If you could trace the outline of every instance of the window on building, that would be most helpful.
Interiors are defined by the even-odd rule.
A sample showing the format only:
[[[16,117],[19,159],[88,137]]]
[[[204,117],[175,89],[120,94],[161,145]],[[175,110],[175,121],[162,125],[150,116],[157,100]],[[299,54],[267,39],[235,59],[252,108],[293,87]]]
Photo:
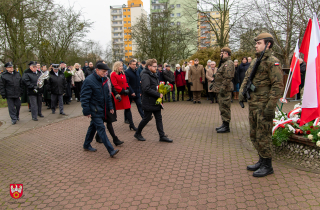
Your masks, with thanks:
[[[179,17],[182,15],[179,13],[177,13],[176,16]]]
[[[113,16],[113,20],[115,20],[117,17],[118,16]]]
[[[126,9],[122,10],[125,12],[126,12]]]
[[[131,21],[128,21],[128,23],[131,23]]]
[[[128,45],[125,45],[125,47],[128,47]]]
[[[123,22],[126,24],[126,21]]]
[[[130,10],[131,9],[128,9],[128,13]]]
[[[132,52],[132,50],[129,50],[129,52]]]
[[[131,29],[131,27],[128,27],[128,29]]]
[[[172,17],[174,17],[174,14],[172,13],[169,15]]]
[[[124,27],[125,31],[127,28],[128,27]]]
[[[180,4],[177,4],[176,7],[179,8],[180,8]]]
[[[175,8],[174,7],[173,3],[172,5],[170,5],[171,8]]]
[[[122,21],[119,21],[119,24],[122,24]]]
[[[112,29],[114,29],[114,31],[118,30],[118,28],[116,27]]]
[[[128,56],[125,56],[125,58],[128,58]]]
[[[112,10],[112,13],[117,13],[117,10]]]
[[[114,33],[114,36],[118,36],[118,33]]]
[[[123,40],[127,41],[127,39],[125,39]]]
[[[131,33],[128,33],[128,35],[131,35]]]
[[[120,30],[122,30],[122,27],[120,27]]]
[[[127,51],[129,50],[125,50],[125,53],[129,52]]]
[[[122,18],[122,15],[120,15],[119,18]]]
[[[177,21],[177,25],[180,25],[182,23],[178,22]]]
[[[130,47],[133,45],[129,44]]]
[[[115,21],[111,22],[114,24],[117,24],[117,22]]]
[[[124,18],[126,18],[126,15],[124,15]]]
[[[130,17],[130,15],[127,16]]]

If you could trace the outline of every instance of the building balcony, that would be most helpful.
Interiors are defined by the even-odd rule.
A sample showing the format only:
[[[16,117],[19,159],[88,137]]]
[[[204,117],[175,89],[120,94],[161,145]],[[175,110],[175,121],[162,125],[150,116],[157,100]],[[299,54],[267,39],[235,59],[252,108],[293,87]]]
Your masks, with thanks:
[[[122,21],[123,20],[122,16],[120,19],[120,17],[114,18],[113,16],[112,21]]]
[[[123,35],[119,36],[116,36],[112,35],[112,38],[115,39],[123,39]]]
[[[114,27],[119,26],[123,26],[123,24],[121,23],[113,24],[113,22],[111,26]]]
[[[122,11],[120,10],[117,11],[119,12],[111,12],[111,15],[122,15]]]

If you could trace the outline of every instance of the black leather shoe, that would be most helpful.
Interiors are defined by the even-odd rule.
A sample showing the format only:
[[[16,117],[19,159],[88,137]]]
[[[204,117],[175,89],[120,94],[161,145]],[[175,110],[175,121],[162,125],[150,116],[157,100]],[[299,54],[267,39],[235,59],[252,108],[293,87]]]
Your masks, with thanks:
[[[119,140],[118,137],[114,137],[116,138],[113,138],[113,141],[116,146],[118,146],[124,143],[124,142]]]
[[[12,121],[12,125],[15,125],[16,123],[16,121]]]
[[[51,109],[52,108],[48,106],[47,109]]]
[[[17,121],[20,121],[19,117],[18,116]]]
[[[201,101],[198,101],[199,104],[201,104]]]
[[[67,115],[63,112],[59,114],[63,115]]]
[[[216,131],[218,132],[216,133],[226,133],[230,132],[229,123],[227,122],[223,122],[224,126]]]
[[[85,152],[86,151],[95,152],[98,150],[92,147],[86,148],[84,147]]]
[[[169,137],[163,136],[165,137],[161,137],[159,141],[164,142],[172,143],[173,141],[174,140],[167,138]]]
[[[97,133],[95,137],[97,143],[103,143],[99,135]]]
[[[130,124],[129,120],[127,120],[129,119],[125,120],[125,124]]]
[[[130,126],[132,125],[129,126],[130,130],[138,131],[137,130],[137,129],[134,125]]]
[[[31,109],[29,109],[29,112],[31,112]]]
[[[33,121],[38,121],[38,119],[36,118],[32,118]]]
[[[193,101],[193,104],[196,104],[196,101]]]
[[[149,121],[151,121],[153,118],[152,114],[151,117]]]
[[[261,164],[260,168],[253,173],[253,176],[256,177],[263,177],[274,173],[272,165],[272,159],[270,158],[262,158]]]
[[[176,102],[176,100],[173,100],[173,102]]]
[[[70,105],[70,103],[68,102],[66,102],[66,105]]]
[[[110,155],[112,158],[119,152],[119,150],[115,150],[111,152]]]
[[[191,101],[193,99],[189,98],[189,99],[185,101]]]
[[[55,111],[52,111],[52,114],[55,114]]]
[[[252,165],[248,165],[247,168],[247,170],[251,171],[255,171],[259,169],[261,165],[262,159],[262,158],[259,154],[259,160],[256,164]]]
[[[143,136],[140,134],[135,133],[134,136],[137,140],[142,141],[146,141],[145,137],[144,139]]]
[[[39,117],[43,118],[44,116],[42,114],[38,114]]]

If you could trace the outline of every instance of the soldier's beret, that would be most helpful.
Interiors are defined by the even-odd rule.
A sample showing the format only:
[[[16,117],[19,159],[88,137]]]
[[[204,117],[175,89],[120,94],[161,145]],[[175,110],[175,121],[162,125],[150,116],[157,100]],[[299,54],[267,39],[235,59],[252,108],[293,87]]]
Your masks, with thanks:
[[[223,47],[221,50],[221,52],[227,52],[231,54],[231,49],[228,47]]]
[[[106,70],[110,70],[108,66],[107,65],[107,64],[102,63],[98,63],[97,65],[97,69]]]
[[[14,65],[10,62],[7,63],[3,66],[6,68],[14,67],[12,66]]]
[[[37,65],[37,62],[35,61],[30,61],[28,65],[30,66],[33,65]]]
[[[273,36],[269,33],[263,33],[259,34],[256,38],[255,36],[254,41],[258,41],[262,39],[270,38],[273,39]]]

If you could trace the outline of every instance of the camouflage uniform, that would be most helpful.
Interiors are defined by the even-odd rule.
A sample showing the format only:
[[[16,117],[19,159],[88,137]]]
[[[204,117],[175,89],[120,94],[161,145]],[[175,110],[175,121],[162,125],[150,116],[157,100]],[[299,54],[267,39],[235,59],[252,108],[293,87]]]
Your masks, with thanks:
[[[275,110],[278,99],[280,98],[283,92],[283,75],[280,63],[278,59],[272,55],[272,50],[267,49],[263,57],[253,80],[253,85],[255,85],[257,89],[256,91],[250,93],[251,98],[248,102],[249,106],[250,139],[261,157],[266,158],[272,158],[272,143],[271,136],[272,134],[273,120],[268,120],[264,117],[263,113],[266,108],[270,109]],[[254,59],[248,69],[245,76],[244,80],[240,89],[240,93],[242,93],[244,88],[251,73],[254,65],[257,59]],[[261,54],[257,53],[257,58]]]
[[[222,61],[223,62],[220,68],[216,71],[213,87],[213,91],[218,94],[218,98],[219,108],[221,116],[223,122],[227,122],[229,123],[231,119],[231,109],[230,111],[231,103],[231,95],[234,88],[232,81],[233,78],[235,73],[235,69],[234,64],[231,59],[230,57],[226,58],[223,58]]]

